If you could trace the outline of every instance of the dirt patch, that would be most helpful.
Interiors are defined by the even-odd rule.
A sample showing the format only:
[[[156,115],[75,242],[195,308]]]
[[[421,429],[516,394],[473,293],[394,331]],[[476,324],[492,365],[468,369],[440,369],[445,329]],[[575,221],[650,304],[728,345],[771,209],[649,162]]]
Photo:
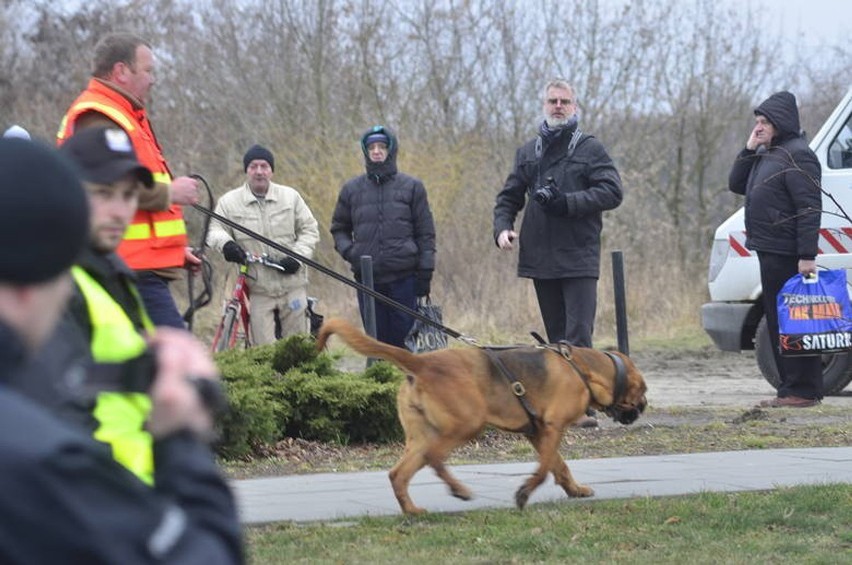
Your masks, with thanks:
[[[744,410],[757,404],[760,400],[773,397],[776,393],[759,371],[753,352],[731,353],[709,348],[689,351],[645,351],[632,354],[632,358],[643,373],[649,388],[648,394],[649,404],[658,408],[699,406],[714,407],[740,407]],[[848,388],[842,394],[824,399],[824,404],[831,406],[846,406],[852,409],[852,391]]]

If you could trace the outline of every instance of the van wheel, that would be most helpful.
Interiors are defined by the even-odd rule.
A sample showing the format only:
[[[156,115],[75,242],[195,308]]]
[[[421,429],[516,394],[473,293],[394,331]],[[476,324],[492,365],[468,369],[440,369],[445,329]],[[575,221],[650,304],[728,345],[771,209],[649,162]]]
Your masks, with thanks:
[[[821,355],[823,378],[823,394],[827,396],[840,393],[852,380],[852,353],[838,353]],[[765,379],[776,389],[780,386],[780,378],[773,354],[771,341],[764,316],[760,322],[757,329],[755,339],[755,352],[758,366]]]

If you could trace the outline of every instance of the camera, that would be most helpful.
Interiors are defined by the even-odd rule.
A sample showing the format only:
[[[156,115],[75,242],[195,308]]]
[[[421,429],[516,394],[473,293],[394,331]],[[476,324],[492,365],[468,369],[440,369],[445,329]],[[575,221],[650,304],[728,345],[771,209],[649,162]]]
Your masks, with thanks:
[[[532,191],[532,198],[542,206],[546,205],[558,194],[558,190],[555,185],[555,179],[551,176],[546,179],[546,183],[544,185],[536,186]]]
[[[154,381],[157,370],[156,353],[150,349],[146,349],[140,356],[123,363],[96,363],[86,366],[86,373],[90,382],[97,386],[97,392],[103,389],[103,383],[110,383],[123,392],[135,392],[148,393]],[[228,410],[228,398],[220,382],[215,380],[189,375],[187,380],[197,393],[202,403],[208,411],[215,416],[220,416]]]

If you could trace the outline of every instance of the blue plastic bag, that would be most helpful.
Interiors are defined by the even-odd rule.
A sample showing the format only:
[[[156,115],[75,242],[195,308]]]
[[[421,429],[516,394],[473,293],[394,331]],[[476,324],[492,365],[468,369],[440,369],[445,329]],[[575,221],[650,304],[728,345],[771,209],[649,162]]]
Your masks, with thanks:
[[[779,324],[779,345],[782,356],[798,356],[815,355],[852,350],[852,307],[847,289],[846,270],[819,270],[816,276],[807,279],[798,273],[787,281],[777,296],[777,304]]]

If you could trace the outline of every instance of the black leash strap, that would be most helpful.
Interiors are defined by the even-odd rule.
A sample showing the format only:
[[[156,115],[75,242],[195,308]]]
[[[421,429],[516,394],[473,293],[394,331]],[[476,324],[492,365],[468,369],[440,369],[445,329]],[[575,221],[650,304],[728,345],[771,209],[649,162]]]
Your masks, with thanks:
[[[538,416],[526,398],[526,394],[525,387],[505,365],[495,352],[491,348],[485,347],[481,347],[491,361],[509,382],[513,392],[528,416],[530,422],[523,432],[527,436],[535,435],[538,429]]]
[[[192,249],[192,253],[201,260],[199,272],[202,284],[202,289],[199,295],[195,297],[194,284],[195,274],[192,270],[188,270],[187,279],[187,289],[189,301],[189,305],[183,315],[183,319],[189,331],[192,331],[195,312],[201,308],[209,304],[212,298],[212,266],[205,253],[207,237],[211,220],[210,216],[205,216],[199,244]],[[210,186],[202,176],[194,174],[190,176],[200,182],[206,190],[209,208],[213,208],[215,200]]]
[[[369,295],[381,302],[436,328],[456,339],[469,343],[473,341],[472,339],[395,301],[356,281],[345,277],[330,269],[249,229],[198,204],[194,204],[193,208],[222,223],[286,255],[294,258],[324,274],[334,279]]]

